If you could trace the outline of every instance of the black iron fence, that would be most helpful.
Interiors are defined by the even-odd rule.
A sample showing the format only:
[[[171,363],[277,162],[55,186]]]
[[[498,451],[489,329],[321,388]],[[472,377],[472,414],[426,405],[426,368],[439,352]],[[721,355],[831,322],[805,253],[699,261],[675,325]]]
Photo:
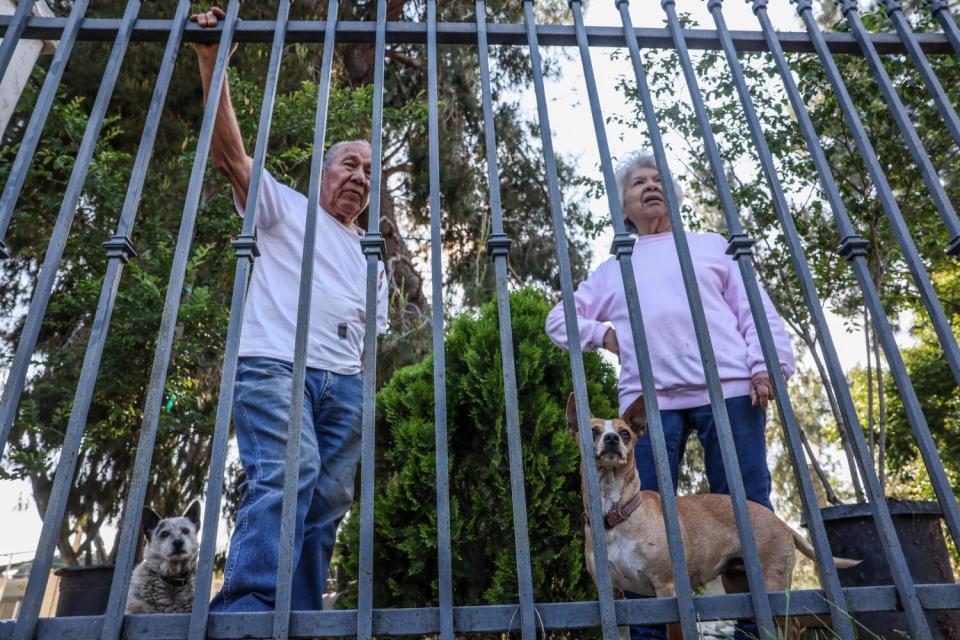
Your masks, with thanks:
[[[0,17],[0,76],[6,71],[19,38],[56,38],[59,43],[0,198],[0,252],[42,133],[76,41],[114,41],[64,195],[0,402],[0,447],[6,447],[83,184],[130,41],[167,42],[116,233],[103,244],[109,261],[25,597],[17,620],[0,623],[0,638],[216,638],[458,634],[518,630],[532,640],[540,630],[599,628],[605,640],[614,640],[617,624],[678,622],[685,638],[698,638],[697,621],[755,617],[764,635],[774,635],[774,617],[801,613],[829,614],[838,637],[856,637],[850,615],[865,611],[903,611],[911,638],[933,637],[926,613],[960,608],[960,585],[915,584],[894,528],[797,230],[757,115],[737,52],[767,50],[771,55],[813,161],[842,242],[838,250],[855,273],[951,537],[960,542],[960,512],[867,264],[866,242],[856,233],[784,52],[816,52],[880,200],[956,381],[960,382],[960,348],[834,59],[835,53],[863,56],[951,238],[944,250],[960,256],[960,220],[880,57],[888,53],[908,54],[954,140],[960,145],[960,119],[927,59],[928,54],[960,55],[960,32],[944,0],[931,1],[944,33],[913,33],[898,0],[885,0],[896,33],[867,33],[854,0],[842,0],[840,7],[850,32],[822,33],[807,0],[796,0],[806,32],[775,32],[764,0],[752,0],[760,31],[729,31],[720,0],[709,0],[716,29],[683,29],[672,0],[663,0],[666,29],[633,28],[627,0],[617,0],[621,27],[585,27],[580,0],[570,1],[571,25],[535,25],[533,1],[522,2],[525,24],[486,24],[484,0],[477,0],[475,23],[437,23],[435,0],[428,0],[426,22],[387,22],[387,1],[379,0],[376,22],[337,22],[338,0],[330,0],[326,22],[289,21],[290,0],[281,0],[275,21],[238,21],[241,0],[229,0],[221,27],[204,31],[186,21],[190,2],[176,0],[169,20],[138,20],[141,0],[129,0],[124,15],[115,19],[86,19],[89,0],[75,0],[67,18],[36,18],[29,15],[32,2],[21,0],[13,16]],[[656,161],[669,183],[669,168],[640,47],[675,49],[693,104],[730,238],[728,252],[744,277],[817,559],[822,589],[787,593],[766,592],[725,404],[676,195],[664,190],[719,436],[751,593],[725,596],[694,596],[687,574],[675,497],[669,490],[661,494],[677,597],[633,601],[614,600],[602,530],[593,532],[597,562],[598,600],[589,602],[535,602],[523,481],[507,266],[512,241],[503,232],[488,52],[491,45],[515,45],[529,48],[579,420],[586,425],[589,410],[540,50],[541,45],[576,47],[581,59],[614,233],[612,252],[618,256],[639,364],[660,487],[672,486],[631,257],[633,238],[624,229],[590,52],[596,47],[627,47]],[[316,195],[326,131],[327,109],[335,43],[375,42],[372,193],[369,229],[362,245],[367,260],[367,309],[376,306],[377,263],[386,250],[379,230],[386,43],[426,44],[435,382],[439,607],[421,609],[373,609],[375,375],[365,376],[360,497],[359,607],[353,611],[291,612],[296,474],[287,474],[281,532],[277,601],[273,614],[209,614],[210,582],[222,496],[245,285],[259,253],[253,234],[284,45],[293,42],[323,42],[310,191]],[[177,57],[185,42],[271,42],[261,115],[243,229],[235,243],[235,277],[202,529],[202,546],[192,615],[124,616],[125,605],[191,243],[229,46],[220,46],[203,115],[143,413],[107,613],[102,617],[39,619],[120,280],[126,261],[137,254],[130,238]],[[457,606],[452,592],[440,221],[437,56],[439,46],[478,47],[492,230],[485,242],[495,265],[518,579],[518,603],[492,606]],[[893,586],[842,588],[803,453],[802,439],[763,306],[753,266],[752,241],[744,232],[695,73],[689,49],[723,50],[842,412],[844,433],[892,574]],[[293,394],[303,393],[318,198],[310,197],[302,268]],[[602,521],[596,468],[586,464],[589,519],[597,527]],[[376,371],[376,313],[367,313],[364,370]],[[287,468],[297,469],[299,438],[289,438]],[[299,434],[301,403],[290,413],[289,434]],[[582,452],[590,452],[589,429],[580,429]]]

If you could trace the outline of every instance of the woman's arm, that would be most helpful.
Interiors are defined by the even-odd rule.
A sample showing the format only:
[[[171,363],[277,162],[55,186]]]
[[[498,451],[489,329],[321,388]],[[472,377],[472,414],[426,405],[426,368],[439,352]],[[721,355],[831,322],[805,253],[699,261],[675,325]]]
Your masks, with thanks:
[[[749,304],[744,283],[738,266],[731,261],[724,294],[724,299],[737,317],[739,330],[748,347],[747,362],[752,377],[751,394],[752,402],[765,408],[768,400],[772,395],[772,389],[763,355],[755,320]],[[784,377],[788,378],[795,372],[795,359],[792,345],[784,324],[769,296],[761,286],[760,291],[766,318],[771,331]]]
[[[574,296],[580,343],[582,351],[593,351],[600,347],[606,348],[615,353],[619,351],[615,332],[607,323],[610,291],[616,290],[607,276],[608,270],[602,265],[577,287]],[[556,305],[549,313],[546,320],[546,332],[553,342],[562,348],[569,349],[569,344],[562,301]]]

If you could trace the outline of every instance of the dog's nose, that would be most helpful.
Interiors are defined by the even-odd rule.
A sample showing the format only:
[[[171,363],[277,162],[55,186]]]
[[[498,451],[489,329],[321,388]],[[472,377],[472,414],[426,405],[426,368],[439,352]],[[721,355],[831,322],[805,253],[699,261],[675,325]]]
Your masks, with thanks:
[[[184,546],[184,541],[181,539],[175,539],[172,544],[174,549],[178,551],[182,550]]]
[[[603,443],[606,445],[611,444],[615,444],[619,442],[619,436],[614,433],[605,433],[603,436]]]

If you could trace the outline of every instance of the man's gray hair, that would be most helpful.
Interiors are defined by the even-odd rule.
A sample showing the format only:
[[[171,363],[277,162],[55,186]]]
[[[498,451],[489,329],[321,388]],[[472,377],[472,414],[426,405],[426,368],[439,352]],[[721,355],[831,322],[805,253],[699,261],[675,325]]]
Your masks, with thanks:
[[[659,171],[655,158],[651,153],[643,150],[637,150],[627,154],[620,159],[615,169],[615,178],[620,199],[621,206],[623,203],[627,179],[636,171],[642,168],[650,168]],[[674,177],[672,179],[674,192],[679,203],[683,198],[683,192],[678,180]]]
[[[336,142],[329,147],[324,154],[322,165],[322,169],[325,170],[332,164],[341,149],[349,145],[360,145],[365,147],[368,151],[372,151],[369,141],[357,139],[359,140],[351,140]]]

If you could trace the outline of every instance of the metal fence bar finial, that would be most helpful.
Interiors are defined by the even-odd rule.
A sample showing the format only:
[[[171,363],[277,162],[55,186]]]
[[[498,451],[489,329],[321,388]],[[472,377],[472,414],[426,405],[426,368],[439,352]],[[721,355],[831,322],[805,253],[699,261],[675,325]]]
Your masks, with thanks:
[[[489,65],[489,49],[487,37],[486,6],[484,0],[476,0],[475,7],[478,41],[482,109],[484,116],[484,137],[490,210],[492,219],[492,229],[487,241],[487,252],[494,262],[501,358],[503,376],[506,424],[514,530],[514,540],[517,570],[521,637],[525,640],[536,640],[536,628],[533,585],[520,427],[519,406],[508,280],[507,272],[511,241],[504,231],[497,157],[497,144]]]
[[[155,443],[167,372],[176,331],[177,317],[203,183],[223,81],[226,76],[228,55],[236,25],[241,0],[231,0],[226,11],[208,99],[199,133],[180,227],[161,318],[161,322],[150,379],[146,392],[141,428],[131,480],[119,531],[120,540],[109,599],[100,634],[100,640],[117,640],[121,634],[130,579],[140,535],[140,523],[150,476],[152,456]]]

